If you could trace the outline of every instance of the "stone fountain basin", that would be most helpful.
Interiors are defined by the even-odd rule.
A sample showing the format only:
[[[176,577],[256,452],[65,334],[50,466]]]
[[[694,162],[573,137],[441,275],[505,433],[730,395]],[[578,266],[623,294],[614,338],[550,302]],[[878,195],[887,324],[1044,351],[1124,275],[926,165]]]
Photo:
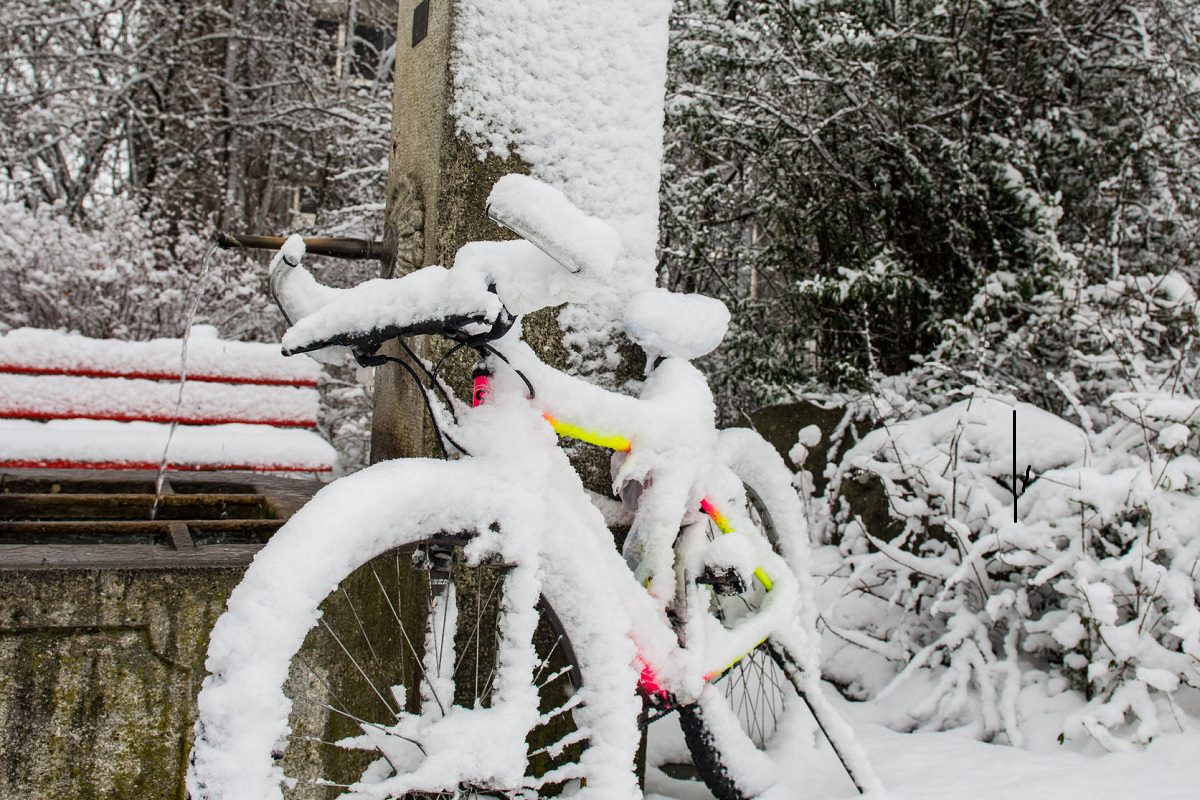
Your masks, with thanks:
[[[247,564],[278,527],[319,487],[319,483],[245,473],[169,473],[155,520],[150,520],[156,474],[152,472],[0,470],[0,676],[0,800],[39,798],[179,799],[185,797],[183,779],[210,630]]]

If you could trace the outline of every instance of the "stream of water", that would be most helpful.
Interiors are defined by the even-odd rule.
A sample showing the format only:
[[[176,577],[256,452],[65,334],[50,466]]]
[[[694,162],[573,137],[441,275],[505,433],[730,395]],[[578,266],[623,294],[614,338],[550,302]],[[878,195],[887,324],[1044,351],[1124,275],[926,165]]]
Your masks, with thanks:
[[[178,393],[174,412],[160,461],[155,484],[155,496],[150,513],[150,520],[155,520],[162,497],[162,491],[169,463],[168,454],[178,423],[187,376],[187,362],[188,348],[193,322],[207,285],[207,279],[214,256],[217,250],[217,243],[212,243],[203,257],[200,275],[195,285],[194,293],[188,306],[185,318],[181,341],[180,367]]]

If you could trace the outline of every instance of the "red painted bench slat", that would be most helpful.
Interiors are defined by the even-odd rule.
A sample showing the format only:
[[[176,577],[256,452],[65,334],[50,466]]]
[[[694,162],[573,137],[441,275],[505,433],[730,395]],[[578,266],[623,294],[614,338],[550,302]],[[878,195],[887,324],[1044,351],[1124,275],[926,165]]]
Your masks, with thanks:
[[[126,378],[93,378],[59,375],[0,374],[0,418],[44,419],[65,419],[82,418],[130,421],[173,422],[176,418],[183,424],[214,424],[240,422],[290,427],[316,427],[320,397],[315,389],[302,387],[203,383],[186,381],[180,403],[179,383]]]
[[[328,472],[336,462],[336,452],[316,432],[320,367],[307,358],[285,359],[274,344],[221,341],[204,329],[195,329],[188,345],[187,377],[180,400],[181,340],[160,339],[148,342],[101,340],[53,331],[18,329],[0,336],[0,468],[157,469],[173,423],[178,422],[167,456],[170,470],[253,470],[275,472]]]

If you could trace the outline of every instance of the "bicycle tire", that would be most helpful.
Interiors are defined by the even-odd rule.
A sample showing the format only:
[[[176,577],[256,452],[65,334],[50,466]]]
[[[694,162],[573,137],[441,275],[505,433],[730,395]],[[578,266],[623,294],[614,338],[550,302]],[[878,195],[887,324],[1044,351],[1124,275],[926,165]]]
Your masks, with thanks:
[[[731,769],[735,759],[726,754],[739,752],[743,762],[750,748],[763,754],[772,748],[784,714],[796,704],[803,702],[787,675],[783,661],[789,658],[785,649],[767,640],[737,661],[706,687],[701,701],[678,708],[680,726],[697,773],[717,800],[750,800],[770,784],[771,777],[753,769]],[[801,527],[802,511],[788,483],[789,474],[773,448],[752,431],[741,429],[721,430],[724,461],[741,482],[746,498],[745,518],[751,522],[753,530],[739,532],[764,538],[774,551],[790,563],[803,556],[800,550],[807,543]],[[746,591],[725,599],[713,594],[710,611],[720,619],[728,606],[744,605],[749,612],[755,610],[755,590],[748,586]],[[709,533],[712,538],[721,534],[712,526]]]
[[[280,565],[295,564],[307,545],[282,529],[246,573],[256,589],[235,591],[213,635],[209,666],[214,673],[205,681],[188,784],[193,800],[224,800],[235,797],[285,797],[289,800],[325,800],[352,792],[349,787],[401,774],[412,763],[419,769],[423,742],[406,742],[395,726],[402,711],[411,716],[456,714],[460,723],[474,711],[490,709],[497,686],[497,667],[483,654],[509,652],[499,639],[509,635],[509,579],[522,565],[494,557],[468,567],[462,551],[480,537],[455,529],[465,518],[461,509],[441,514],[433,507],[409,533],[379,522],[377,535],[348,535],[343,531],[320,552],[345,565],[338,568],[309,567],[308,572],[341,573],[325,583],[318,602],[297,600],[290,585],[297,577]],[[406,798],[488,797],[504,798],[553,797],[579,777],[572,768],[589,744],[574,722],[585,706],[581,695],[582,673],[566,633],[546,598],[538,596],[532,637],[538,718],[524,744],[525,773],[505,781],[464,782],[454,773],[439,787],[436,777],[399,795]],[[307,616],[312,627],[289,640],[282,653],[268,646],[249,649],[247,635],[236,632],[237,624],[272,613]],[[287,717],[275,736],[244,732],[282,708]],[[445,478],[470,479],[444,462],[425,462],[444,466],[431,471],[450,473],[430,481],[444,486]],[[432,676],[439,654],[459,653],[451,669]],[[249,743],[270,749],[242,762],[237,751]],[[474,529],[494,534],[494,527],[477,514]],[[327,518],[337,518],[339,502],[324,503]],[[354,542],[373,542],[354,556]],[[312,530],[311,518],[298,527]],[[486,635],[497,639],[481,646]]]

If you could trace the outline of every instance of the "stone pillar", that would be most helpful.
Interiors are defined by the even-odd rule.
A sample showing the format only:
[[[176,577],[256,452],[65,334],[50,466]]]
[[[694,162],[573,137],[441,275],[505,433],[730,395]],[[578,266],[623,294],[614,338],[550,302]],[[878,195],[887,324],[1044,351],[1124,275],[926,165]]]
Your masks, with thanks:
[[[621,230],[627,247],[612,280],[607,309],[611,317],[631,292],[653,285],[662,97],[666,55],[668,0],[635,0],[592,6],[564,0],[559,8],[538,9],[552,18],[526,16],[519,5],[485,4],[472,0],[402,0],[398,24],[393,124],[385,234],[397,256],[384,275],[401,275],[428,264],[450,265],[458,249],[467,242],[511,237],[485,217],[485,201],[496,179],[513,172],[532,173],[555,182],[576,180],[574,201],[587,211],[602,215]],[[509,98],[495,95],[515,89],[540,91],[538,71],[559,71],[552,108],[528,102],[523,107],[541,120],[561,113],[553,130],[540,129],[541,140],[522,150],[537,166],[490,148],[482,159],[475,144],[459,134],[451,108],[455,100],[453,66],[460,56],[459,73],[482,69],[485,74],[465,79],[463,92],[502,106]],[[377,369],[371,460],[436,453],[421,399],[411,380],[399,367]],[[524,338],[548,364],[565,369],[569,363],[555,309],[548,309],[523,319]],[[592,489],[607,490],[610,452],[582,444],[572,449],[572,460]],[[459,351],[444,374],[464,398],[472,353]],[[626,351],[623,367],[604,366],[613,385],[620,385],[640,368],[640,355]],[[421,342],[421,352],[433,360],[445,349],[443,341]],[[547,145],[575,144],[571,153],[558,148],[554,165],[543,164]],[[509,87],[492,79],[491,68],[521,83]],[[615,324],[594,338],[611,343]],[[555,52],[523,46],[554,42]],[[515,35],[491,42],[492,35],[502,31]],[[518,117],[510,126],[512,132],[526,127]],[[526,58],[535,51],[541,61],[530,66]],[[657,63],[657,68],[643,69],[639,59]],[[456,38],[456,25],[471,37]]]
[[[384,276],[401,275],[430,264],[450,265],[458,248],[470,241],[514,238],[486,217],[485,202],[495,180],[509,173],[529,173],[528,166],[517,157],[478,159],[472,146],[457,135],[449,107],[452,99],[450,67],[455,0],[402,0],[398,23],[394,102],[385,229],[385,236],[396,254],[395,263],[384,266]],[[377,370],[371,453],[371,461],[437,453],[422,399],[401,367],[390,366]],[[525,338],[550,364],[566,365],[554,313],[549,310],[525,318]],[[451,382],[464,390],[472,356],[464,352],[444,373]],[[445,351],[442,341],[419,342],[425,357]]]

